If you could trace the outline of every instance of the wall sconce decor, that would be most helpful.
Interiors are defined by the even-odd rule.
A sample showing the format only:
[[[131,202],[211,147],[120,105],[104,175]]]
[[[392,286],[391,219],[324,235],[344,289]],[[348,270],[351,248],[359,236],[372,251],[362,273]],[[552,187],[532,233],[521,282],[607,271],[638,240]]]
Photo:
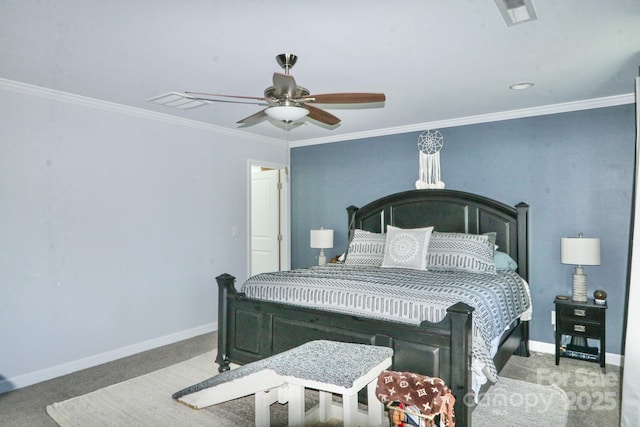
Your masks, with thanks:
[[[445,183],[441,181],[440,166],[440,152],[443,146],[443,135],[437,130],[428,130],[421,133],[418,138],[419,158],[420,165],[419,172],[419,178],[415,184],[416,189],[445,189]]]

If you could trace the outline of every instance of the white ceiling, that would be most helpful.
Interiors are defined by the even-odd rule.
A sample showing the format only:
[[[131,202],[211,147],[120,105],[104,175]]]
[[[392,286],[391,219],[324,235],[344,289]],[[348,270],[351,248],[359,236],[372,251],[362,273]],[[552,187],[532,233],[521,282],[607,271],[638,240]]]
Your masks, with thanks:
[[[444,120],[621,95],[631,94],[640,63],[640,0],[532,0],[539,20],[508,27],[493,0],[325,0],[321,1],[267,0],[0,0],[0,78],[191,119],[225,128],[293,142],[317,139],[349,139],[349,135],[413,127]],[[343,120],[331,130],[308,121],[288,133],[268,121],[242,128],[235,122],[264,108],[256,105],[216,103],[185,111],[148,103],[148,98],[172,91],[199,91],[260,97],[271,83],[273,72],[282,72],[274,57],[281,53],[295,53],[299,60],[291,72],[298,83],[314,93],[349,92],[384,92],[388,98],[383,108],[361,109],[326,109]],[[534,81],[535,87],[522,91],[509,90],[509,84]]]

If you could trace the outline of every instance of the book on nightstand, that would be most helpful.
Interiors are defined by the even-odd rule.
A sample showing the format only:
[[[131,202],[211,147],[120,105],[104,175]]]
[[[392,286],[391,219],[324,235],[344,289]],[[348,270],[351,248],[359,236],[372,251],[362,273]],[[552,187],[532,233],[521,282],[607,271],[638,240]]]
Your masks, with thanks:
[[[596,347],[580,346],[569,344],[565,347],[561,347],[561,354],[566,357],[583,360],[592,361],[599,361],[599,349]]]

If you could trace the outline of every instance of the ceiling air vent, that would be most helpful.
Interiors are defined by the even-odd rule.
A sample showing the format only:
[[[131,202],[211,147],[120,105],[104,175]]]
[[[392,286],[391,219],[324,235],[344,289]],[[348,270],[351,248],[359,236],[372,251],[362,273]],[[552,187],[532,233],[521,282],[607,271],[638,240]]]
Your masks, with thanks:
[[[532,2],[532,0],[494,0],[503,17],[508,26],[519,24],[525,22],[536,20],[537,18]]]

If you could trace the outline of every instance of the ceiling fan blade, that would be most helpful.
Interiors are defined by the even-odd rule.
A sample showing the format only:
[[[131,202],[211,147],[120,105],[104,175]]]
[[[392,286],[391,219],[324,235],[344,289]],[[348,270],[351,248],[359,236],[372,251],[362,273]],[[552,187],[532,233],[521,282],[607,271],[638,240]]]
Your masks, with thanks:
[[[248,124],[254,124],[261,120],[262,119],[267,117],[267,114],[265,113],[265,109],[238,121],[237,123]]]
[[[294,77],[290,75],[286,74],[278,73],[274,73],[273,78],[273,83],[275,90],[274,95],[278,97],[286,95],[290,98],[292,98],[296,95],[297,87]]]
[[[224,97],[228,98],[247,99],[259,100],[266,101],[266,98],[262,97],[246,96],[230,95],[220,94],[216,94],[197,92],[185,91],[184,93],[191,95],[207,96],[214,97]]]
[[[317,94],[306,96],[301,100],[312,98],[314,103],[332,104],[353,103],[366,103],[383,102],[387,99],[383,93],[333,93],[329,94]]]
[[[299,104],[303,107],[309,111],[309,117],[318,121],[332,126],[338,124],[341,120],[337,117],[326,111],[308,104]]]
[[[267,106],[271,105],[265,102],[250,101],[230,100],[217,99],[205,98],[201,97],[190,96],[184,98],[196,101],[202,101],[205,103],[210,103],[214,102],[219,103],[225,103],[244,104],[250,105]]]

